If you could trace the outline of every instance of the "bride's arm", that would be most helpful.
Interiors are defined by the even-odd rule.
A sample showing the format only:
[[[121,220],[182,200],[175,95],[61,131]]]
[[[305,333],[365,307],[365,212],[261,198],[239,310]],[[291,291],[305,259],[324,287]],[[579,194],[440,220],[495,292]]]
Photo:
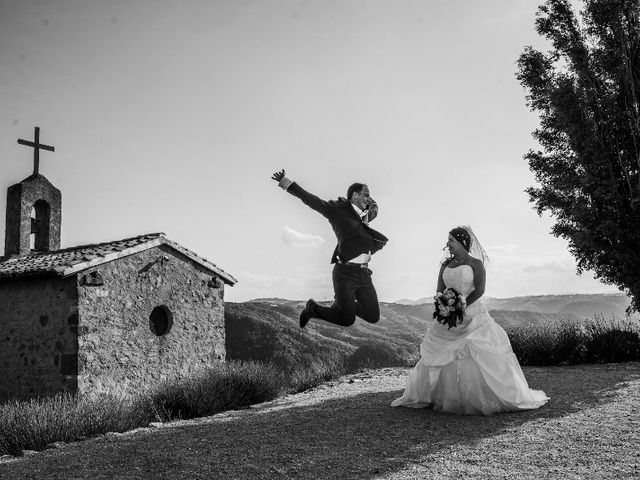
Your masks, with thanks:
[[[444,262],[443,262],[440,269],[438,276],[437,287],[437,292],[442,292],[446,289],[443,279],[443,273],[446,266],[449,262],[448,260]]]
[[[486,276],[486,272],[483,264],[479,259],[474,259],[470,266],[472,267],[474,275],[474,285],[475,289],[467,296],[467,306],[468,306],[478,300],[483,295],[485,290]]]

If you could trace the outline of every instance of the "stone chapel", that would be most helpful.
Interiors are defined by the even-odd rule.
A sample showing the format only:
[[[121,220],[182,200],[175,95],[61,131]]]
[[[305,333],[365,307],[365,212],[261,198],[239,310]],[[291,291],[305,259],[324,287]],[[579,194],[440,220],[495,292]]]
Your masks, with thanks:
[[[186,377],[203,367],[225,360],[224,285],[235,285],[236,279],[216,265],[169,239],[162,233],[145,234],[119,240],[60,249],[61,217],[61,192],[38,172],[38,148],[54,150],[39,144],[37,126],[35,142],[18,141],[22,144],[34,147],[34,174],[7,189],[5,253],[0,262],[0,400],[11,398],[25,399],[65,391],[82,395],[112,392],[132,392],[155,385],[166,378],[177,376]]]

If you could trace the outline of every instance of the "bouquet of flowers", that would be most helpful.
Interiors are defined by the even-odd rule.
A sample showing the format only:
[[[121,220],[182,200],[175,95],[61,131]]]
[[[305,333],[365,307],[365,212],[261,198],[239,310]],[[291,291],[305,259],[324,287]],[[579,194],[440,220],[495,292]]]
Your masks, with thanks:
[[[451,288],[447,288],[442,292],[438,292],[434,298],[435,304],[435,310],[433,314],[433,318],[443,325],[447,325],[450,327],[455,327],[463,321],[463,314],[466,307],[466,297],[460,293],[455,289]]]

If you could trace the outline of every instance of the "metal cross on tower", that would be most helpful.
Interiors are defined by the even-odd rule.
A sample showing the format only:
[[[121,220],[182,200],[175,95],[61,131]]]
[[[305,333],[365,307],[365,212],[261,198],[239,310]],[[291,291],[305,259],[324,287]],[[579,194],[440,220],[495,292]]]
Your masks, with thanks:
[[[35,127],[34,141],[33,142],[21,139],[17,139],[19,144],[29,146],[34,148],[34,170],[33,175],[37,175],[39,168],[39,150],[41,149],[54,152],[54,147],[48,145],[40,144],[39,139],[39,127]]]

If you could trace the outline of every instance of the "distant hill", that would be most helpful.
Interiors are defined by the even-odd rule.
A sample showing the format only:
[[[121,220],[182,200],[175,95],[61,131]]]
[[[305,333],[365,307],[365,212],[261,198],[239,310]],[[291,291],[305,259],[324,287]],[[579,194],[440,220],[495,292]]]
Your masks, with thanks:
[[[630,303],[630,299],[622,293],[617,294],[576,294],[528,296],[505,298],[500,299],[489,297],[484,297],[488,310],[521,311],[554,314],[571,314],[583,318],[592,318],[596,315],[602,315],[607,318],[614,316],[620,318],[626,317],[626,309]],[[431,304],[432,298],[426,297],[416,300],[404,299],[394,302],[398,304],[409,305]],[[639,318],[636,314],[634,317]]]
[[[381,320],[376,324],[369,324],[359,318],[353,326],[347,328],[335,326],[325,322],[314,320],[302,331],[298,325],[299,312],[304,308],[305,301],[276,298],[263,298],[241,303],[226,302],[225,315],[227,354],[230,359],[271,361],[286,368],[296,364],[307,365],[315,361],[336,358],[347,358],[363,351],[385,351],[385,366],[412,365],[418,360],[419,345],[433,310],[431,300],[415,304],[405,303],[381,303]],[[559,295],[518,297],[502,299],[489,298],[485,300],[493,318],[506,329],[527,323],[574,321],[583,321],[598,314],[623,318],[630,299],[621,294],[597,295]]]
[[[320,334],[312,329],[300,330],[297,320],[298,311],[296,302],[287,301],[280,303],[274,303],[270,300],[244,303],[225,303],[225,327],[227,356],[232,359],[272,362],[284,367],[298,363],[308,363],[326,351],[342,353],[346,355],[355,350],[354,346]]]
[[[384,349],[388,366],[404,366],[416,363],[418,356],[418,347],[426,325],[425,318],[431,318],[431,306],[408,306],[382,303],[381,308],[381,320],[376,324],[369,324],[361,320],[349,328],[335,326],[325,322],[314,320],[302,331],[299,327],[299,313],[304,307],[305,301],[258,299],[242,303],[227,302],[225,306],[225,323],[227,355],[229,359],[271,361],[285,368],[293,364],[307,365],[318,359],[348,358],[359,350]]]
[[[267,297],[263,298],[258,298],[248,301],[251,303],[260,303],[281,304],[289,304],[296,301],[294,301],[277,297]]]
[[[503,299],[487,298],[485,301],[489,310],[511,310],[558,314],[572,314],[582,318],[592,318],[596,315],[602,315],[607,318],[615,317],[623,319],[626,315],[626,309],[630,304],[630,300],[625,294],[584,294],[562,295],[551,295],[516,297]],[[635,314],[633,318],[639,318]]]
[[[393,303],[401,305],[407,305],[414,306],[429,303],[433,301],[432,298],[425,298],[427,297],[416,300],[406,299],[401,299],[394,302]]]
[[[563,321],[575,321],[580,322],[585,320],[583,318],[573,313],[566,313],[562,314],[512,310],[491,310],[490,314],[494,320],[504,328],[507,329],[528,323],[560,322]]]

